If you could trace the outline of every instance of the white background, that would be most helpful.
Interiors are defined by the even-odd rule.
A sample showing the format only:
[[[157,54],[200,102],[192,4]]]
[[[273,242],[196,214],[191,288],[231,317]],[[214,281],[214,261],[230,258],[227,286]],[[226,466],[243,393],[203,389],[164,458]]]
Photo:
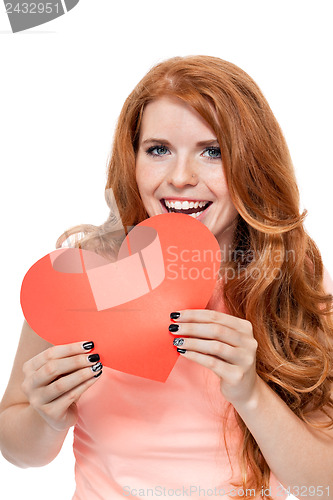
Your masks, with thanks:
[[[55,241],[64,230],[79,223],[101,224],[108,216],[104,193],[107,160],[111,146],[115,122],[125,99],[142,76],[157,62],[176,55],[203,54],[217,56],[237,64],[252,76],[265,94],[285,134],[294,163],[301,194],[301,209],[308,208],[306,228],[319,247],[326,267],[333,276],[331,219],[333,167],[332,158],[332,124],[333,106],[331,1],[281,0],[277,1],[241,0],[235,2],[219,0],[165,2],[139,1],[81,0],[77,7],[64,16],[27,32],[12,34],[2,3],[0,13],[0,33],[1,73],[0,88],[1,242],[1,336],[0,395],[4,392],[10,373],[23,320],[19,299],[20,287],[24,275],[32,264],[55,248]],[[45,500],[70,499],[74,490],[72,436],[71,432],[60,454],[49,466],[36,469],[18,469],[0,457],[1,498]]]

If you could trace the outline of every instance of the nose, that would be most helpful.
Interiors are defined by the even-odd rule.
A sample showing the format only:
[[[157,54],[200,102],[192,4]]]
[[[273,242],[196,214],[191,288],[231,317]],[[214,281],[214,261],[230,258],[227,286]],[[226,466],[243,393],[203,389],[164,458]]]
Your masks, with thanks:
[[[198,182],[198,177],[197,172],[192,160],[188,157],[183,156],[185,157],[176,159],[173,166],[168,173],[168,183],[172,185],[177,188],[181,188],[186,185],[196,185]]]

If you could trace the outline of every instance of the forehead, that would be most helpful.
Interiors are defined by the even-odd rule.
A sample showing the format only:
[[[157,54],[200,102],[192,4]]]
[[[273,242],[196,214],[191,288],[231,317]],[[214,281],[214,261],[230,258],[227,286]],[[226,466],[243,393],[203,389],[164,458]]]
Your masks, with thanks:
[[[196,110],[187,103],[176,97],[170,96],[163,96],[148,103],[145,107],[143,113],[140,130],[140,138],[145,132],[157,134],[165,129],[176,132],[183,131],[183,127],[189,127],[192,132],[212,134],[212,130],[210,126]]]

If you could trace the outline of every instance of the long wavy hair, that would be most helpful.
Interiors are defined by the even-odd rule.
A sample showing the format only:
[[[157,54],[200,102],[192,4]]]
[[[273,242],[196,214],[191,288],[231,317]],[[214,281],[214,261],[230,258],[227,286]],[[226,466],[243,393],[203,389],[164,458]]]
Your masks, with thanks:
[[[110,188],[112,189],[123,225],[131,227],[146,219],[148,215],[140,197],[135,175],[135,163],[141,121],[145,107],[149,102],[163,96],[177,97],[194,108],[206,121],[215,133],[221,149],[222,163],[232,201],[238,212],[238,220],[228,261],[228,278],[220,289],[221,297],[231,314],[252,322],[254,336],[258,342],[256,361],[256,372],[279,396],[300,419],[316,428],[333,428],[333,400],[330,392],[333,379],[333,346],[332,295],[324,292],[323,281],[324,268],[319,249],[306,231],[303,224],[308,211],[299,212],[299,192],[288,148],[281,129],[260,89],[248,74],[235,65],[216,57],[197,55],[182,57],[176,57],[160,62],[149,70],[125,101],[116,126],[112,150],[107,169],[106,200],[111,210]],[[226,413],[232,411],[244,438],[239,457],[242,480],[232,483],[235,487],[262,489],[269,488],[270,469],[254,438],[230,402]],[[85,247],[103,255],[118,247],[122,237],[114,238],[116,218],[112,209],[109,219],[101,226],[79,225],[63,233],[56,243],[58,249],[69,236],[82,232],[84,237],[73,245]],[[310,412],[319,412],[328,417],[322,422],[310,418]],[[227,452],[228,448],[225,429],[223,435]]]

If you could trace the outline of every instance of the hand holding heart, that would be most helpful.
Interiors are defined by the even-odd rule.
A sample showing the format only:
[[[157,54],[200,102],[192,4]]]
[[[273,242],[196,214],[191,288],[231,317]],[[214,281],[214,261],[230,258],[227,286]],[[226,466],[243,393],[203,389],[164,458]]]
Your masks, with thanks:
[[[221,392],[230,403],[243,402],[252,396],[258,378],[255,367],[257,343],[253,336],[251,322],[220,312],[202,309],[208,302],[214,289],[219,265],[217,240],[203,224],[183,214],[163,214],[143,221],[129,235],[133,236],[128,242],[132,252],[130,258],[125,251],[127,241],[123,241],[121,259],[116,265],[105,263],[95,254],[77,249],[59,250],[37,262],[28,272],[22,284],[21,300],[26,319],[34,331],[51,343],[62,344],[89,339],[95,341],[95,347],[100,354],[103,365],[125,372],[165,382],[179,355],[172,345],[167,329],[170,312],[183,310],[177,322],[180,327],[177,335],[185,336],[182,347],[186,350],[185,356],[213,370],[221,379]],[[149,227],[157,231],[164,259],[154,259],[158,248],[157,239],[150,239]],[[138,255],[141,251],[150,280],[151,291],[144,288],[146,281]],[[131,281],[132,274],[141,270],[136,279]],[[84,273],[81,267],[82,259],[87,266]],[[197,256],[208,256],[208,261]],[[125,292],[130,295],[125,302]],[[129,279],[122,279],[129,272]]]
[[[180,317],[175,320],[179,326],[178,330],[172,332],[176,337],[173,343],[186,351],[182,355],[210,369],[220,377],[220,390],[225,399],[232,404],[246,404],[253,396],[256,390],[259,377],[256,371],[256,353],[258,344],[253,335],[252,325],[249,321],[227,314],[213,310],[186,310],[180,311]],[[184,341],[179,341],[180,337]]]
[[[102,367],[97,354],[87,355],[93,347],[93,342],[79,342],[66,345],[53,346],[43,351],[23,364],[23,378],[22,389],[32,407],[54,431],[66,431],[77,422],[78,415],[76,403],[84,392],[97,381],[102,372]]]

